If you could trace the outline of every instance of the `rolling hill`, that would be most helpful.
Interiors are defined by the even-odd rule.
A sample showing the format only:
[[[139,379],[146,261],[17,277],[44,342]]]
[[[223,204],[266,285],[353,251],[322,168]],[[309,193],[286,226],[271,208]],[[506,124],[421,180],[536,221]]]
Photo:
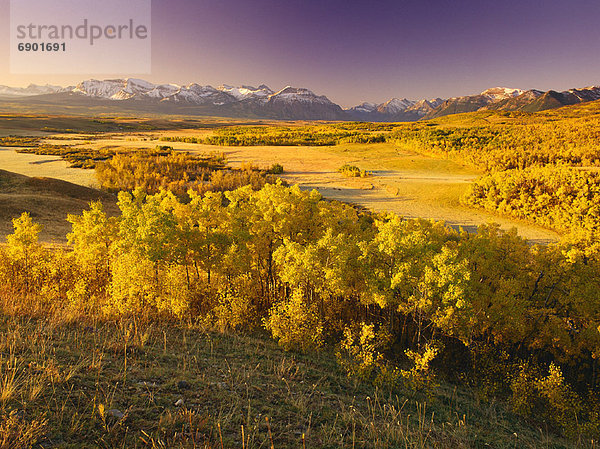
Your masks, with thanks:
[[[32,217],[43,226],[40,238],[44,241],[64,241],[65,232],[69,232],[70,225],[66,220],[67,214],[77,214],[86,209],[91,201],[102,200],[106,210],[110,213],[117,212],[115,196],[98,190],[51,178],[24,176],[0,169],[0,235],[7,235],[12,232],[11,219],[18,217],[24,212],[29,212]]]

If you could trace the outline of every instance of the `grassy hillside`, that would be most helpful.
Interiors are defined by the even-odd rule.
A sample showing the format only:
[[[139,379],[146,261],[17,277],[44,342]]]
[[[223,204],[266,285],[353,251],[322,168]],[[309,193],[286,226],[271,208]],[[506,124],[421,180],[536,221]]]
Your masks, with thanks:
[[[302,354],[284,351],[273,342],[259,336],[238,336],[205,331],[200,327],[160,323],[77,321],[60,313],[48,318],[22,318],[10,315],[6,305],[11,299],[1,294],[5,309],[0,325],[0,447],[14,449],[34,447],[71,448],[293,448],[558,448],[581,447],[552,436],[543,423],[529,425],[517,419],[498,403],[481,401],[471,391],[446,384],[434,389],[428,397],[401,390],[384,391],[348,379],[339,369],[332,354],[326,352]]]
[[[88,206],[89,202],[99,200],[103,201],[109,212],[116,213],[116,197],[108,193],[59,180],[50,178],[30,177],[0,170],[0,235],[8,235],[12,230],[11,219],[17,217],[23,212],[28,211],[43,227],[41,238],[45,241],[64,241],[66,233],[71,228],[66,220],[67,214],[79,213]]]

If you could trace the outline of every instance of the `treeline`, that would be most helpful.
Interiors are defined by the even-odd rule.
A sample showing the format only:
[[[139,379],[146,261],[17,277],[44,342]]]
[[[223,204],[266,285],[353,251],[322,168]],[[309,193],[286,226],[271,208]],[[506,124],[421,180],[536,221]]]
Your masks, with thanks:
[[[253,189],[258,190],[268,183],[274,183],[277,179],[274,174],[283,172],[283,167],[276,164],[269,170],[262,170],[255,166],[245,166],[238,170],[234,170],[226,167],[225,155],[216,153],[200,156],[174,151],[168,149],[161,152],[149,152],[141,151],[115,155],[110,159],[96,165],[96,175],[102,188],[112,192],[125,191],[132,191],[139,188],[148,193],[157,193],[162,190],[170,191],[180,197],[186,197],[189,189],[199,192],[233,190],[239,187],[250,185]]]
[[[534,167],[523,170],[510,170],[486,175],[474,181],[465,199],[467,204],[533,221],[545,226],[568,232],[579,229],[600,232],[600,172],[596,170],[588,170],[564,167]]]
[[[98,163],[109,159],[116,155],[128,152],[130,150],[123,150],[103,149],[99,150],[80,148],[75,148],[68,146],[44,144],[39,144],[28,148],[22,148],[16,151],[20,153],[26,153],[31,154],[59,156],[70,163],[69,167],[74,168],[91,169],[95,168]]]
[[[70,168],[94,169],[100,163],[109,160],[117,155],[130,155],[138,153],[149,154],[160,156],[169,155],[174,149],[168,146],[157,146],[154,150],[140,149],[128,149],[124,148],[114,149],[110,148],[94,149],[79,148],[67,145],[54,145],[36,142],[33,146],[16,150],[17,152],[30,154],[60,156],[64,160],[70,163]]]
[[[8,136],[4,137],[0,137],[0,146],[11,147],[23,147],[36,146],[39,142],[40,138],[35,137],[15,136]]]
[[[342,143],[381,143],[387,141],[384,134],[374,134],[370,131],[373,127],[363,124],[355,128],[350,126],[340,127],[333,125],[320,125],[296,127],[232,127],[216,129],[213,135],[205,137],[162,137],[161,140],[171,142],[180,142],[226,146],[332,146]]]
[[[403,220],[396,216],[363,214],[341,203],[323,201],[318,193],[268,183],[258,191],[249,186],[223,193],[191,194],[185,202],[163,191],[151,196],[140,191],[119,194],[120,217],[108,217],[97,202],[80,215],[71,217],[70,249],[47,249],[36,242],[40,228],[26,214],[14,221],[15,231],[0,252],[0,292],[15,298],[14,306],[44,310],[58,306],[104,316],[163,316],[199,322],[222,329],[245,330],[264,328],[285,347],[309,350],[330,344],[337,348],[339,362],[352,374],[384,386],[401,382],[415,389],[427,388],[436,373],[477,386],[486,398],[506,397],[515,412],[546,423],[570,436],[597,436],[600,424],[600,403],[598,399],[598,357],[600,353],[600,251],[591,244],[562,244],[544,248],[532,247],[513,233],[505,233],[490,225],[481,227],[477,234],[459,233],[439,223],[421,220]]]
[[[458,159],[472,166],[492,172],[549,165],[600,166],[600,118],[587,120],[580,119],[542,120],[533,115],[514,122],[490,125],[434,126],[419,123],[397,128],[388,136],[388,140],[421,153]]]
[[[176,153],[171,146],[163,145],[158,145],[153,149],[117,148],[105,148],[95,149],[83,148],[66,145],[53,145],[34,141],[30,147],[16,149],[18,153],[58,156],[70,163],[70,168],[94,169],[102,166],[100,170],[112,164],[111,159],[118,156],[116,164],[121,164],[126,160],[143,162],[155,158],[173,157]],[[185,157],[178,159],[174,157],[166,166],[187,164],[187,168],[193,171],[201,166],[205,168],[209,166],[219,168],[225,164],[226,158],[223,153],[212,152],[210,155],[192,156],[185,152]],[[134,164],[130,164],[129,169],[134,170]]]

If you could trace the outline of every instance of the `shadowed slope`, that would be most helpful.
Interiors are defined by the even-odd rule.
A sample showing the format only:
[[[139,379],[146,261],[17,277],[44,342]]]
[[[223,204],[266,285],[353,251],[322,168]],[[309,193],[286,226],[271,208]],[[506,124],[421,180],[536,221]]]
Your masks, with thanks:
[[[51,178],[28,177],[3,170],[0,170],[0,235],[4,236],[12,232],[12,218],[18,217],[22,212],[29,212],[35,220],[44,226],[40,238],[44,241],[64,241],[65,235],[70,229],[70,225],[66,220],[67,214],[80,214],[83,209],[87,208],[89,202],[101,200],[109,213],[116,213],[116,200],[113,195],[94,189]]]

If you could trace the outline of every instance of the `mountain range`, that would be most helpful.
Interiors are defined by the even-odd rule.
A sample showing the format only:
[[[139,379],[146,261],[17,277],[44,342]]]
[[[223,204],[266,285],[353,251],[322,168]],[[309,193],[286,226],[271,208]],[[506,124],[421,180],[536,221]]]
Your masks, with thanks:
[[[445,99],[438,98],[415,100],[393,98],[381,104],[365,102],[357,106],[344,109],[331,101],[325,96],[317,95],[308,89],[288,86],[278,91],[273,90],[264,84],[257,87],[222,85],[216,88],[194,83],[186,85],[168,84],[155,84],[140,79],[129,78],[108,80],[86,80],[74,86],[31,85],[25,88],[0,86],[0,105],[5,101],[19,102],[27,104],[95,106],[104,105],[139,111],[232,117],[263,118],[303,120],[349,120],[393,122],[398,121],[415,121],[459,113],[483,110],[497,110],[533,112],[600,99],[600,87],[595,86],[559,92],[555,91],[527,90],[497,87],[486,90],[476,95],[462,96]]]

